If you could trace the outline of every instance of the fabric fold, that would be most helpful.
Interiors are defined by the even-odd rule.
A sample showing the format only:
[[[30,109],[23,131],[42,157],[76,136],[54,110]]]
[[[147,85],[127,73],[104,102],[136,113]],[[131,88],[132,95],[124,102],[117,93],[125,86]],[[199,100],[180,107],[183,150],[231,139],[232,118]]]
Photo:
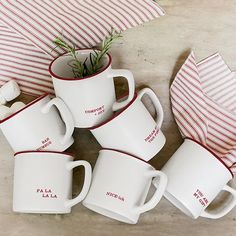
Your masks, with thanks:
[[[174,116],[183,137],[188,137],[198,141],[214,153],[231,169],[233,173],[236,173],[236,117],[234,105],[236,96],[235,91],[236,82],[235,73],[231,71],[219,53],[217,53],[209,57],[198,63],[196,63],[193,53],[191,53],[178,73],[170,89],[171,100]]]
[[[188,137],[193,139],[204,144],[206,143],[207,131],[208,127],[206,113],[206,106],[198,73],[197,66],[195,60],[194,53],[192,52],[187,59],[179,71],[176,77],[171,86],[170,91],[172,108],[175,119],[178,125],[180,131],[183,137]]]

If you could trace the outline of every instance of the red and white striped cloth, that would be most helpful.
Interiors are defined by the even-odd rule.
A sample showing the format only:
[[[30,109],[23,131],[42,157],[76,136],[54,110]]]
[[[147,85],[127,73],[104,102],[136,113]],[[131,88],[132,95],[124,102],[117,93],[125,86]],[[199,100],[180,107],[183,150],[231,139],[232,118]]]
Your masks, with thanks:
[[[0,3],[0,84],[4,83],[8,80],[14,78],[21,86],[22,91],[33,94],[41,94],[45,92],[53,93],[53,88],[51,80],[47,70],[50,60],[64,51],[59,49],[52,52],[54,47],[53,40],[62,33],[64,37],[74,44],[78,48],[92,47],[101,41],[113,28],[119,31],[123,31],[149,21],[160,16],[164,15],[164,11],[152,0],[24,0],[20,1],[12,0],[2,0]]]
[[[218,52],[198,63],[195,60],[194,53],[192,52],[187,59],[177,74],[176,77],[171,86],[170,91],[172,107],[173,112],[180,131],[183,137],[189,137],[199,142],[218,156],[231,170],[236,175],[236,74],[230,70]]]

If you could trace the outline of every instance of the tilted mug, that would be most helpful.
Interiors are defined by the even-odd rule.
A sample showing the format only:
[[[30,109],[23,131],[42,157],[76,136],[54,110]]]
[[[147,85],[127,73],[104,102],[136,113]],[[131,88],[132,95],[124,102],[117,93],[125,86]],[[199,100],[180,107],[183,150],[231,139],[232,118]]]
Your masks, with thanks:
[[[109,148],[118,150],[126,152],[148,161],[152,158],[161,150],[164,145],[166,140],[164,135],[161,130],[161,126],[163,121],[163,110],[158,98],[154,92],[149,88],[143,88],[138,94],[136,93],[132,101],[124,108],[119,111],[109,119],[99,125],[90,128],[91,132],[103,148]],[[141,100],[146,94],[151,100],[155,108],[157,115],[155,120],[150,113]]]
[[[187,215],[195,219],[199,217],[199,216],[214,219],[222,217],[232,210],[236,203],[236,191],[227,184],[233,177],[231,170],[218,157],[205,147],[193,140],[189,139],[185,139],[184,142],[165,165],[162,170],[168,177],[168,184],[164,196],[174,205]],[[233,196],[230,201],[222,203],[220,208],[213,211],[208,209],[207,208],[222,190],[228,192]]]
[[[0,128],[9,143],[14,151],[17,152],[24,150],[41,150],[64,151],[73,144],[74,140],[72,136],[74,129],[74,123],[73,118],[68,108],[64,102],[59,98],[52,98],[51,100],[48,94],[44,94],[13,114],[0,121]]]

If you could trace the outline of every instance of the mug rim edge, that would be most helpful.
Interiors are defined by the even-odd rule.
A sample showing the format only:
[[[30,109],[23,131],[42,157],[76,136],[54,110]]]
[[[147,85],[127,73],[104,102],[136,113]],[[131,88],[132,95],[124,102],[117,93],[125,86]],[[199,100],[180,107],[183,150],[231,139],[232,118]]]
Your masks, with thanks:
[[[108,53],[106,53],[106,54],[108,58],[108,62],[106,66],[101,70],[96,73],[93,74],[88,76],[83,77],[69,78],[59,76],[52,71],[52,66],[55,61],[61,57],[62,57],[69,53],[67,52],[61,54],[52,60],[49,65],[48,70],[49,74],[54,78],[58,80],[71,81],[78,81],[92,78],[93,77],[100,74],[106,70],[110,66],[112,62],[112,58],[110,54]],[[93,49],[89,48],[85,48],[81,49],[76,49],[76,51],[84,51],[88,50],[93,51]],[[102,51],[98,49],[96,49],[94,50],[100,51]]]
[[[14,155],[15,159],[18,155],[25,154],[40,153],[56,154],[65,155],[73,158],[74,160],[75,158],[72,153],[66,152],[53,151],[47,150],[28,150],[26,151],[20,151],[15,153]]]

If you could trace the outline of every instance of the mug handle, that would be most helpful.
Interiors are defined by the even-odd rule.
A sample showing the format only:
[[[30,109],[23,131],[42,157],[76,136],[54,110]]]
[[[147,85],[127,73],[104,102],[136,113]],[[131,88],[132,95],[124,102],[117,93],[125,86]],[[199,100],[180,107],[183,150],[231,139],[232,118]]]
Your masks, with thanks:
[[[77,204],[83,200],[86,196],[90,187],[92,176],[92,170],[91,165],[86,161],[80,160],[78,161],[74,161],[67,163],[67,164],[66,168],[70,171],[74,168],[79,166],[83,166],[85,170],[84,182],[83,187],[79,195],[76,197],[72,199],[68,200],[65,202],[65,206],[69,208]]]
[[[74,121],[70,112],[68,108],[64,102],[63,101],[63,100],[57,97],[56,97],[52,99],[42,108],[42,112],[44,113],[48,113],[52,106],[55,105],[58,110],[64,122],[66,127],[66,131],[61,140],[61,143],[64,144],[70,139],[73,133],[74,129]]]
[[[140,101],[145,94],[148,95],[152,102],[155,108],[157,116],[156,120],[157,126],[158,127],[160,128],[163,122],[164,116],[163,109],[158,98],[154,92],[149,88],[145,88],[141,90],[138,94],[138,99],[140,99]]]
[[[231,211],[236,205],[236,190],[235,190],[229,186],[227,185],[225,185],[223,189],[223,190],[228,192],[231,193],[233,198],[230,201],[228,205],[218,212],[216,213],[211,213],[208,211],[204,210],[200,216],[203,217],[213,219],[217,219],[222,217]]]
[[[156,190],[151,199],[143,205],[141,206],[139,206],[134,209],[135,213],[140,214],[150,210],[154,208],[158,203],[161,199],[165,191],[167,184],[167,177],[163,172],[157,170],[149,171],[147,176],[150,178],[155,178],[155,182],[156,180],[155,176],[156,177],[159,177],[159,184],[155,184]]]
[[[129,94],[126,100],[121,102],[114,102],[113,107],[112,105],[112,110],[115,111],[120,109],[124,107],[133,99],[135,90],[135,84],[133,75],[131,71],[123,69],[111,69],[109,73],[108,77],[120,77],[118,76],[124,77],[127,81],[128,82]]]

